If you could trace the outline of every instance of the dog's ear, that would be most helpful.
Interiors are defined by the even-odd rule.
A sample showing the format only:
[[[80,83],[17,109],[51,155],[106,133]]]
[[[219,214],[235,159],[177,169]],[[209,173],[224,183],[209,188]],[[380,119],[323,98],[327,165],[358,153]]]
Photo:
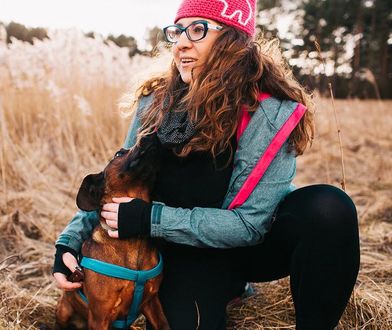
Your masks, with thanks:
[[[76,202],[77,206],[82,210],[87,211],[92,211],[98,209],[100,205],[100,201],[102,197],[104,190],[104,176],[103,172],[96,174],[91,174],[85,177],[80,187],[77,195]]]

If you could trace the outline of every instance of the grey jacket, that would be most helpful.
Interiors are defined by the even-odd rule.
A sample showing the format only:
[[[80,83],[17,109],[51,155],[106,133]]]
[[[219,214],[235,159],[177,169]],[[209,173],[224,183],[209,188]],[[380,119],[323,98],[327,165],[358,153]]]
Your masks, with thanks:
[[[221,208],[206,208],[196,207],[192,209],[170,207],[154,200],[151,215],[151,237],[160,237],[171,242],[203,247],[227,248],[254,245],[261,242],[271,226],[273,213],[280,200],[296,187],[291,184],[296,172],[296,160],[294,152],[287,152],[287,141],[279,151],[262,178],[248,199],[241,206],[231,210],[227,209],[229,205],[254,167],[276,133],[294,111],[298,104],[292,101],[270,98],[261,102],[240,139],[234,158],[234,167],[227,192]],[[56,244],[65,245],[79,252],[82,244],[91,234],[93,229],[100,221],[96,211],[91,212],[79,211],[59,236]],[[130,148],[135,144],[137,132],[140,125],[140,115],[148,106],[152,99],[152,95],[142,98],[139,102],[136,114],[131,124],[123,148]]]

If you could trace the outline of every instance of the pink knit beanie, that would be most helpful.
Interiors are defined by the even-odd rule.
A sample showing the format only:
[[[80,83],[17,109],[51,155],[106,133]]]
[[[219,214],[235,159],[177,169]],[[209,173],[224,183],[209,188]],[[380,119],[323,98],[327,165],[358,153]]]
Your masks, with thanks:
[[[176,15],[175,22],[182,18],[189,17],[202,17],[211,19],[239,29],[251,36],[255,35],[255,12],[256,0],[183,0]]]

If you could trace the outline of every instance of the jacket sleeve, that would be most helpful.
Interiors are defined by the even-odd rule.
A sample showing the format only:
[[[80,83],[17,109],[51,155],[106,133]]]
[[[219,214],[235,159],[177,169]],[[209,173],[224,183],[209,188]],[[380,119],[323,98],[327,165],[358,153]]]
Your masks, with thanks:
[[[56,245],[64,245],[78,252],[79,252],[84,241],[91,236],[93,230],[99,222],[99,216],[97,211],[87,212],[80,209],[61,233],[56,241]],[[139,101],[135,115],[133,118],[129,128],[127,136],[124,143],[124,148],[130,148],[136,143],[137,131],[140,126],[140,116],[143,111],[148,106],[152,96],[142,97]]]
[[[211,208],[201,208],[197,207],[190,209],[169,207],[157,202],[153,202],[151,217],[151,237],[161,237],[168,241],[200,247],[228,248],[253,245],[261,242],[271,226],[274,211],[279,201],[293,189],[291,182],[295,176],[296,166],[295,154],[287,152],[287,141],[281,149],[248,199],[241,206],[231,210]],[[251,169],[248,165],[239,175],[231,186],[247,177]]]

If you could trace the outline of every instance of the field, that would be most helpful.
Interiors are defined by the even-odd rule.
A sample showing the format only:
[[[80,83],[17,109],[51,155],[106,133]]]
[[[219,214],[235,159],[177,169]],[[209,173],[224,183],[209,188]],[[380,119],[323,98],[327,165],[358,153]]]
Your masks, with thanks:
[[[164,54],[158,59],[137,57],[130,60],[125,51],[111,44],[105,45],[100,39],[89,39],[74,31],[52,34],[51,41],[37,42],[34,46],[16,41],[8,47],[0,42],[0,312],[0,329],[49,329],[53,326],[55,305],[60,293],[51,276],[55,238],[76,211],[75,196],[80,182],[86,174],[101,170],[122,143],[130,118],[125,115],[132,96],[123,97],[124,92],[132,92],[137,84],[150,74],[162,70],[168,62],[168,56]],[[390,135],[392,127],[392,101],[339,100],[335,102],[342,138],[347,192],[352,196],[359,213],[361,241],[361,267],[354,293],[339,325],[339,329],[371,329],[386,330],[392,328],[392,143]],[[316,98],[316,136],[312,147],[298,161],[296,184],[300,186],[315,183],[329,183],[339,187],[342,179],[341,155],[331,100]],[[229,309],[229,329],[294,329],[294,312],[287,279],[256,285],[257,293],[242,304]]]

